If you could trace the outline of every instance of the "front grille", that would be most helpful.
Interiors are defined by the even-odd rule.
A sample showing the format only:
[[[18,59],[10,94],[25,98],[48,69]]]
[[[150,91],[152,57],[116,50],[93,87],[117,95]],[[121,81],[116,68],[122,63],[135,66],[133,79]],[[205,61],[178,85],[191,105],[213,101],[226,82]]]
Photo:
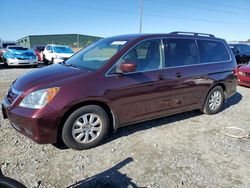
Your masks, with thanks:
[[[248,77],[250,77],[250,73],[246,72],[245,71],[245,75]]]
[[[250,81],[241,81],[247,84],[250,84]]]
[[[19,60],[27,60],[27,58],[16,58]]]
[[[12,85],[8,91],[7,96],[8,97],[6,97],[9,104],[11,104],[17,99],[20,94],[20,92],[15,90]]]

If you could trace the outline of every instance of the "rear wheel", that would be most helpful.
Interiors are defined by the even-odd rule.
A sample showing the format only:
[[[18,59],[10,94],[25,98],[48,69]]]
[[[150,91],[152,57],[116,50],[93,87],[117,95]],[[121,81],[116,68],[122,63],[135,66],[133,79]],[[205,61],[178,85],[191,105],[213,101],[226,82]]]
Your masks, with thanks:
[[[73,112],[68,118],[65,123],[62,130],[62,138],[64,143],[70,148],[80,150],[92,148],[96,146],[104,139],[108,132],[109,126],[109,119],[107,114],[100,106],[94,105],[88,105],[83,107],[82,107]]]
[[[207,97],[204,107],[202,111],[205,113],[210,115],[218,113],[223,105],[225,97],[224,94],[222,87],[218,86],[216,86],[210,91]]]

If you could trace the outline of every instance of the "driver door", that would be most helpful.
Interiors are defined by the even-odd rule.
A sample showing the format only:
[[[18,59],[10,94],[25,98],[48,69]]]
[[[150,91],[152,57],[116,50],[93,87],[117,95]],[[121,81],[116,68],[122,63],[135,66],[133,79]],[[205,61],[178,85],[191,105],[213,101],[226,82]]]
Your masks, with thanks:
[[[167,70],[163,70],[164,65],[162,44],[161,39],[153,39],[142,42],[132,49],[121,59],[118,62],[107,78],[109,83],[113,84],[106,92],[106,96],[112,100],[112,105],[118,115],[119,124],[126,124],[133,122],[145,120],[161,116],[166,113],[166,112],[169,107],[168,103],[170,100],[170,92],[168,89],[168,84],[171,84],[171,73]],[[120,63],[125,61],[132,62],[137,65],[137,70],[134,72],[118,74]]]

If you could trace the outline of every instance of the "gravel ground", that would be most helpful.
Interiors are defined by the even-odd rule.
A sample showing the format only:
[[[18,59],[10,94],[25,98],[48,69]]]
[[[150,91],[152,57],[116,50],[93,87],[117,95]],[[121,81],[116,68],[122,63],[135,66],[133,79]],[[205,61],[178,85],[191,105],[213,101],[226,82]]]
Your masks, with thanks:
[[[238,87],[238,92],[226,102],[222,111],[215,115],[211,116],[202,114],[197,110],[125,127],[120,129],[109,137],[102,145],[92,149],[84,151],[77,151],[69,149],[61,150],[56,148],[51,145],[39,145],[28,139],[15,131],[7,120],[2,120],[1,114],[0,135],[0,167],[5,175],[16,179],[20,181],[28,187],[91,187],[188,187],[250,187],[250,139],[238,139],[229,137],[222,133],[225,127],[236,126],[244,129],[250,132],[250,88]],[[12,81],[25,72],[30,71],[32,68],[19,68],[5,69],[0,64],[0,96],[4,95]]]

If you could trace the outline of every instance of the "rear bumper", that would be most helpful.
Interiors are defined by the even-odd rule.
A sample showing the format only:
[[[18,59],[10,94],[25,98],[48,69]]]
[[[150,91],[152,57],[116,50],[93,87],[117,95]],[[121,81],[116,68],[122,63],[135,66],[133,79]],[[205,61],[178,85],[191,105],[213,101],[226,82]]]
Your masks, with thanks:
[[[50,108],[47,108],[43,110],[37,110],[25,108],[17,106],[12,108],[12,107],[7,105],[4,98],[2,102],[2,109],[3,117],[9,119],[14,129],[15,129],[22,134],[36,142],[40,144],[56,143],[57,139],[58,119],[58,113],[54,110]]]

